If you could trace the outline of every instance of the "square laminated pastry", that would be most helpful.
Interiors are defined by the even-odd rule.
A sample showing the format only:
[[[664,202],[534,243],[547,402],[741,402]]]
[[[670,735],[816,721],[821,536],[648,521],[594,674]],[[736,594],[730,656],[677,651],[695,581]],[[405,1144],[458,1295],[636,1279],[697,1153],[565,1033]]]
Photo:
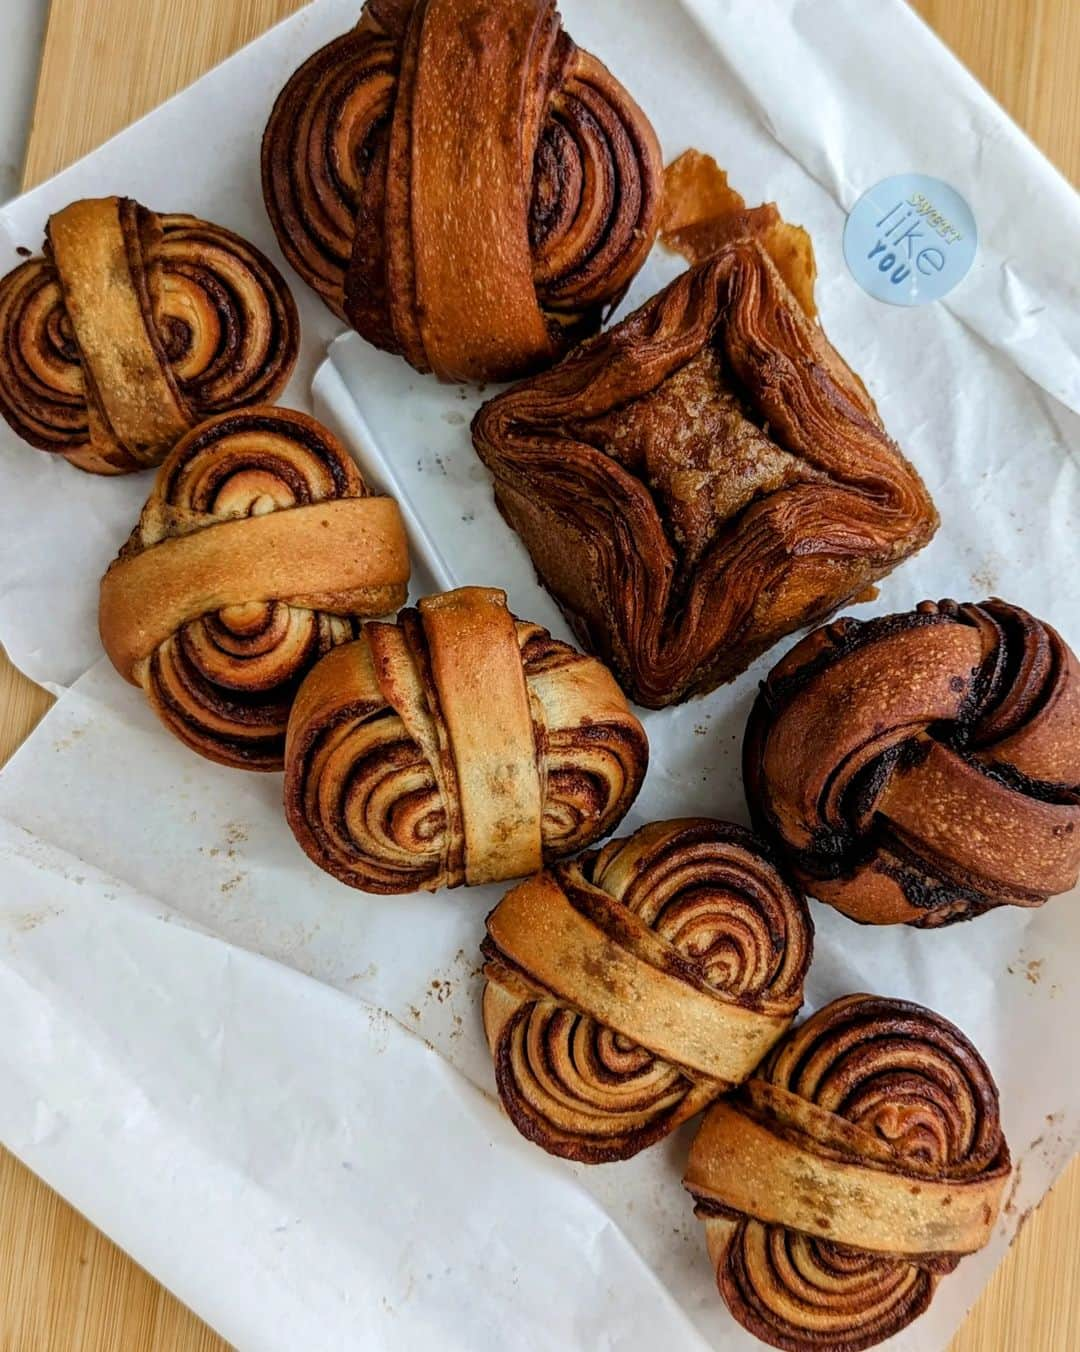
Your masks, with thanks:
[[[555,368],[509,389],[483,406],[472,425],[476,450],[493,475],[499,508],[527,545],[540,575],[586,646],[606,660],[631,698],[648,707],[662,707],[729,681],[772,644],[857,596],[930,539],[939,519],[924,484],[885,431],[868,391],[826,339],[812,312],[813,257],[806,234],[784,224],[771,205],[748,211],[719,174],[719,190],[694,198],[674,174],[669,169],[667,238],[699,261],[614,329],[580,346]]]

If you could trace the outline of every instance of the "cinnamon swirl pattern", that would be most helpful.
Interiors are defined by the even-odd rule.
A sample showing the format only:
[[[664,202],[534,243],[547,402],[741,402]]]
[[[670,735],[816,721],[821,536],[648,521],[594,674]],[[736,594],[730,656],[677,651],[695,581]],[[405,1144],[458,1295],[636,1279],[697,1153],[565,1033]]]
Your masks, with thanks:
[[[494,476],[497,501],[584,645],[608,663],[631,698],[648,707],[662,707],[731,679],[781,637],[829,612],[928,542],[938,518],[922,481],[885,433],[869,395],[795,297],[766,246],[781,256],[789,273],[805,258],[774,214],[759,210],[738,215],[731,235],[708,234],[718,251],[686,272],[625,321],[576,350],[555,368],[514,387],[482,406],[473,423],[475,449]]]
[[[744,1080],[789,1026],[802,1001],[803,982],[812,951],[812,926],[803,900],[790,889],[753,835],[728,823],[702,818],[654,823],[583,858],[558,865],[514,887],[488,917],[483,1015],[501,1101],[519,1132],[553,1154],[590,1164],[629,1158]]]
[[[467,588],[423,599],[394,623],[365,623],[358,641],[336,649],[320,662],[300,689],[289,723],[286,756],[285,810],[293,833],[313,861],[343,882],[371,893],[401,893],[504,880],[536,871],[545,862],[585,847],[613,828],[629,808],[644,779],[648,752],[645,734],[607,670],[534,625],[515,620],[498,589]]]
[[[1015,606],[993,599],[982,603],[924,602],[913,611],[864,622],[845,618],[812,633],[781,659],[764,684],[749,721],[744,748],[744,782],[755,821],[785,855],[809,892],[860,922],[934,927],[969,918],[999,905],[1036,906],[1074,886],[1080,873],[1080,668],[1075,655],[1053,628]]]
[[[940,1278],[989,1240],[1010,1171],[1009,1151],[1001,1130],[997,1089],[983,1059],[959,1029],[927,1008],[901,1001],[856,994],[830,1004],[786,1038],[737,1095],[710,1108],[692,1145],[684,1183],[696,1201],[721,1294],[734,1317],[760,1340],[790,1352],[859,1352],[899,1332],[927,1308]]]
[[[222,764],[261,770],[282,769],[288,713],[301,680],[322,654],[355,636],[358,618],[392,612],[406,600],[409,563],[403,522],[394,499],[370,495],[352,458],[326,428],[299,412],[267,407],[220,415],[183,437],[161,469],[135,530],[101,582],[99,625],[105,651],[124,678],[141,686],[164,724],[192,749]]]
[[[16,433],[36,448],[63,456],[80,469],[101,474],[123,473],[156,465],[189,429],[209,415],[276,399],[289,379],[298,351],[299,329],[295,304],[281,276],[265,256],[234,233],[189,215],[158,215],[128,198],[78,200],[48,220],[44,256],[29,259],[0,280],[0,411]]]
[[[661,156],[650,123],[618,82],[563,32],[552,0],[368,0],[357,28],[317,52],[296,72],[277,100],[263,140],[263,187],[270,216],[287,259],[332,309],[371,342],[448,381],[507,379],[551,363],[574,339],[598,328],[604,311],[617,302],[646,257],[655,236],[661,198]]]

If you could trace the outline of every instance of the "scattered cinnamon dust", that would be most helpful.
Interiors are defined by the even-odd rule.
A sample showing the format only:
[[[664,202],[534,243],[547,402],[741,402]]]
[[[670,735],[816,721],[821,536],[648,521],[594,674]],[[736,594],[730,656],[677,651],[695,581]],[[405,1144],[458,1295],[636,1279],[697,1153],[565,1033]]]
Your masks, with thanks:
[[[1031,985],[1039,985],[1043,974],[1042,970],[1045,964],[1045,959],[1034,959],[1023,961],[1022,950],[1019,956],[1018,965],[1008,964],[1006,968],[1008,974],[1015,975],[1019,971]]]
[[[226,842],[230,856],[234,853],[237,846],[248,841],[248,827],[240,822],[230,821],[225,824],[224,832]]]
[[[1016,1209],[1015,1198],[1021,1183],[1023,1164],[1023,1157],[1015,1163],[1010,1188],[1002,1209],[1003,1214],[1010,1216],[1014,1214]]]

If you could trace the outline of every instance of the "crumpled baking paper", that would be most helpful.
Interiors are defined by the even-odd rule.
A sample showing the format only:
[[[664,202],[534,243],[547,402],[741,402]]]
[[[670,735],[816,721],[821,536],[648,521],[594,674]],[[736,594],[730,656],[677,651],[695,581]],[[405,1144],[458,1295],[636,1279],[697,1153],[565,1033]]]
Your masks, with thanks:
[[[550,1160],[520,1140],[497,1110],[479,1016],[479,937],[500,888],[374,899],[339,886],[307,862],[282,822],[280,777],[223,770],[185,751],[101,658],[95,627],[97,583],[148,492],[148,475],[96,481],[23,446],[0,430],[0,639],[28,674],[66,693],[0,777],[0,1000],[9,1034],[1,1049],[0,1138],[195,1309],[241,1347],[739,1348],[753,1344],[721,1305],[680,1177],[692,1126],[628,1163],[586,1169]],[[933,597],[1003,595],[1045,617],[1080,644],[1080,605],[1075,586],[1080,498],[1080,283],[1075,256],[1078,198],[901,2],[563,0],[567,30],[611,65],[650,114],[669,159],[690,144],[713,153],[750,202],[773,199],[815,237],[823,324],[872,390],[887,426],[925,476],[944,519],[934,543],[887,579],[870,615]],[[1024,1214],[1042,1195],[1080,1139],[1080,1094],[1071,1031],[1080,1016],[1080,992],[1069,983],[1080,941],[1076,894],[1034,912],[1004,910],[941,933],[863,929],[818,905],[807,1009],[857,988],[924,1001],[964,1026],[994,1068],[1017,1172],[992,1244],[941,1284],[929,1313],[891,1342],[896,1349],[942,1348],[978,1294]],[[567,632],[522,548],[498,517],[467,431],[479,394],[437,384],[348,334],[319,363],[338,324],[290,273],[302,313],[304,354],[283,403],[314,409],[345,437],[370,477],[402,500],[414,549],[413,594],[468,581],[506,586],[514,612]],[[153,207],[194,211],[238,230],[278,257],[258,190],[257,142],[274,94],[303,57],[355,20],[353,0],[319,0],[77,166],[0,212],[0,268],[15,262],[14,245],[38,247],[47,214],[77,196],[121,190]],[[845,269],[841,244],[845,212],[873,182],[909,169],[946,179],[972,204],[981,244],[972,273],[940,303],[912,310],[883,306],[863,293]],[[732,685],[678,709],[645,714],[653,767],[624,830],[663,816],[705,813],[745,820],[737,757],[754,689],[783,645]],[[625,304],[642,301],[682,266],[657,249]]]

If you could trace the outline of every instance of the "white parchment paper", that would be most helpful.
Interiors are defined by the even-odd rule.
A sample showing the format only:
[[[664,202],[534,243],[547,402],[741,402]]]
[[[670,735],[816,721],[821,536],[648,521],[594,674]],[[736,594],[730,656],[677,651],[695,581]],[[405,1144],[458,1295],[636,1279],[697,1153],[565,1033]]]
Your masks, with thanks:
[[[309,865],[282,823],[280,778],[223,770],[185,751],[102,659],[95,632],[97,580],[138,514],[149,479],[94,480],[23,446],[0,429],[0,637],[23,670],[67,693],[0,778],[0,1003],[10,1033],[1,1045],[0,1138],[218,1328],[243,1347],[743,1347],[751,1343],[720,1304],[681,1178],[689,1128],[628,1164],[575,1169],[524,1145],[487,1099],[493,1084],[478,1015],[478,938],[499,888],[378,900],[344,889]],[[944,519],[936,541],[887,580],[873,611],[906,608],[923,597],[1003,595],[1044,616],[1080,644],[1077,529],[1080,524],[1080,210],[1076,196],[899,0],[563,0],[568,31],[603,57],[650,113],[669,158],[692,143],[714,154],[750,201],[773,199],[815,236],[823,324],[869,385],[888,427],[926,477]],[[1080,1095],[1071,1030],[1080,1015],[1080,990],[1069,980],[1080,946],[1080,896],[1032,912],[1002,911],[940,933],[861,929],[821,906],[807,1007],[859,988],[924,1001],[971,1033],[997,1075],[1018,1174],[992,1245],[942,1283],[929,1313],[893,1342],[900,1349],[944,1347],[1028,1209],[1041,1196],[1080,1138]],[[515,612],[567,632],[519,543],[499,519],[466,429],[480,396],[434,383],[351,335],[338,339],[314,380],[314,408],[344,435],[371,477],[399,496],[411,524],[415,594],[461,581],[505,585]],[[162,210],[190,210],[239,230],[278,257],[258,192],[257,142],[274,94],[302,58],[354,21],[354,0],[320,0],[83,162],[0,212],[0,268],[13,264],[15,244],[38,247],[47,214],[77,196],[120,190]],[[840,247],[845,210],[876,180],[908,169],[946,179],[971,202],[982,242],[973,272],[944,302],[912,311],[879,305],[847,273]],[[654,762],[625,830],[656,817],[699,812],[745,820],[737,753],[753,690],[779,649],[731,686],[681,708],[645,715]],[[283,402],[311,408],[312,378],[337,324],[291,273],[304,327],[303,359]],[[646,297],[681,266],[657,250],[626,304]]]

